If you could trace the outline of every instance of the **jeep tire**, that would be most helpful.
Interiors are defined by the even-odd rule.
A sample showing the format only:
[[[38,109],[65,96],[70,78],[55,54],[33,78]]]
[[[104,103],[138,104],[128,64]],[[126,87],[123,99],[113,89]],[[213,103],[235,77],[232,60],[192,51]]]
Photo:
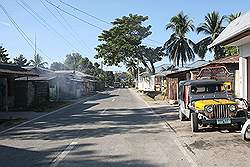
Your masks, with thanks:
[[[195,113],[191,113],[191,124],[192,132],[197,132],[198,130],[198,114],[194,112]]]

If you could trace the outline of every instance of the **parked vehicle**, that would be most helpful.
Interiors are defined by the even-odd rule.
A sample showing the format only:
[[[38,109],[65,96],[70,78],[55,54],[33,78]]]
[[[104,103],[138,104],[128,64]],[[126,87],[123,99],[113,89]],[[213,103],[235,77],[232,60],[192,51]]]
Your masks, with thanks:
[[[114,82],[114,88],[120,88],[121,87],[121,83],[119,82]]]
[[[246,121],[241,131],[242,139],[245,140],[250,140],[250,119]]]
[[[180,120],[188,119],[192,120],[191,121],[192,132],[197,132],[199,128],[199,125],[205,126],[209,125],[214,126],[227,125],[231,125],[235,124],[240,127],[246,122],[247,116],[247,112],[248,106],[245,104],[243,99],[229,99],[233,96],[229,96],[226,87],[224,87],[224,82],[213,80],[192,80],[190,81],[184,81],[180,82],[179,91],[179,116]]]

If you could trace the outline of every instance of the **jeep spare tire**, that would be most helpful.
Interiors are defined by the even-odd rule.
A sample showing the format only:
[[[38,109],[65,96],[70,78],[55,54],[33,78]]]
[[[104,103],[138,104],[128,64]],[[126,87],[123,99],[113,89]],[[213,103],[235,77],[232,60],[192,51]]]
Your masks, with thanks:
[[[198,130],[198,114],[196,113],[191,113],[191,124],[192,132],[197,132]]]

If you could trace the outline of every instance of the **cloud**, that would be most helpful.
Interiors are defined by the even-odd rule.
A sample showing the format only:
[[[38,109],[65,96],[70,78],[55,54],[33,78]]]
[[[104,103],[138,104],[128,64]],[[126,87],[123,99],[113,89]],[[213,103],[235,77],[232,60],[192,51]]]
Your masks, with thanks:
[[[0,21],[0,24],[8,27],[12,27],[11,26],[10,24],[6,22]]]

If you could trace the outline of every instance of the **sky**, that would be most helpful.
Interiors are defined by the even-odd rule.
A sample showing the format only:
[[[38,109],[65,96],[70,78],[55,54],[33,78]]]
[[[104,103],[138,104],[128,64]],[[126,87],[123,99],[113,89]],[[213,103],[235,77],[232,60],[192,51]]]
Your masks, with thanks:
[[[44,0],[0,0],[0,4],[5,8],[9,15],[29,38],[34,43],[36,37],[37,51],[47,63],[58,62],[63,62],[65,59],[65,55],[74,52],[80,52],[82,56],[87,57],[94,62],[101,62],[101,60],[97,60],[93,57],[96,55],[95,47],[99,44],[98,37],[102,31],[101,29],[110,29],[111,25],[97,20],[73,9],[63,4],[58,0],[48,0],[62,9],[76,16],[83,21],[80,21],[67,14],[58,11]],[[152,35],[142,43],[152,47],[160,46],[170,37],[171,30],[166,31],[165,26],[173,16],[182,11],[190,16],[195,26],[197,26],[204,21],[204,16],[211,11],[217,11],[222,15],[226,15],[237,12],[244,13],[250,11],[250,3],[245,0],[156,0],[61,0],[76,7],[87,13],[107,22],[111,22],[116,18],[132,13],[150,17],[143,25],[151,25]],[[0,9],[0,45],[7,49],[11,58],[16,57],[22,53],[27,59],[32,59],[34,55],[34,49],[23,38],[8,19],[4,12]],[[22,2],[26,3],[30,8],[36,12],[43,21],[38,22],[32,15],[23,9]],[[197,35],[195,31],[186,35],[196,43],[205,36],[203,35]],[[126,67],[106,67],[105,65],[104,70],[124,71]],[[156,63],[156,66],[165,63],[170,63],[166,56],[162,61]],[[206,57],[207,60],[212,59],[212,55],[208,53]],[[60,21],[57,20],[54,16],[55,15]],[[44,2],[45,6],[41,3]],[[92,26],[88,24],[89,22]]]

